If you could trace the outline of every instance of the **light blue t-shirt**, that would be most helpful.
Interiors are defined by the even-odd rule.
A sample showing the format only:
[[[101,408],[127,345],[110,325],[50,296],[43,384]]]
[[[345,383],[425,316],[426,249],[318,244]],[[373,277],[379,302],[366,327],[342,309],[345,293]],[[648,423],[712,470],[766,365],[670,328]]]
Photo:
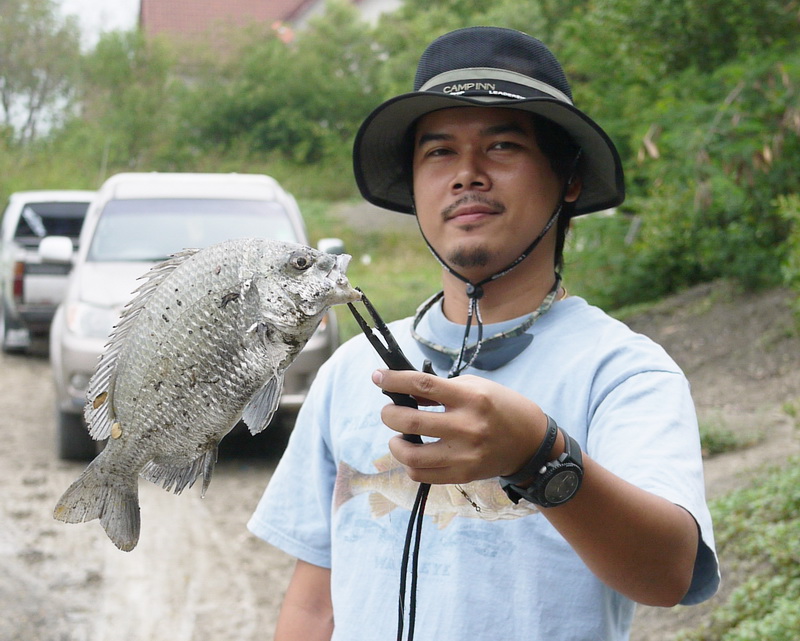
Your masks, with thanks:
[[[400,567],[406,530],[417,487],[388,452],[388,440],[396,434],[380,421],[380,409],[390,401],[370,380],[372,371],[384,365],[362,335],[345,343],[320,371],[303,406],[285,454],[247,527],[257,536],[306,562],[331,569],[336,641],[390,640],[396,638]],[[465,370],[513,388],[536,402],[566,430],[594,460],[627,481],[686,508],[698,523],[702,537],[691,588],[682,603],[693,604],[711,597],[720,583],[711,520],[706,504],[697,421],[686,378],[662,348],[575,296],[558,302],[528,330],[535,338],[520,355],[495,371]],[[420,641],[622,641],[627,640],[635,604],[599,581],[535,506],[523,500],[516,506],[505,497],[496,478],[457,486],[432,486],[422,529],[415,640]],[[420,322],[419,333],[438,344],[459,347],[464,327],[446,321],[438,304]],[[411,318],[391,323],[392,332],[413,364],[420,369],[425,356],[410,334]],[[483,328],[486,337],[516,324],[512,321]]]

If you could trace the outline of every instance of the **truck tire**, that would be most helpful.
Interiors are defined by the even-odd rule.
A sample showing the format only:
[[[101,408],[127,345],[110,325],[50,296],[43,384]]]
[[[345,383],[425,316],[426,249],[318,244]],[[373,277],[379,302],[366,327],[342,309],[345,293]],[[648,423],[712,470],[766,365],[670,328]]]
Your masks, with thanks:
[[[91,460],[97,453],[97,443],[91,438],[80,414],[57,411],[57,433],[58,457],[63,460]]]

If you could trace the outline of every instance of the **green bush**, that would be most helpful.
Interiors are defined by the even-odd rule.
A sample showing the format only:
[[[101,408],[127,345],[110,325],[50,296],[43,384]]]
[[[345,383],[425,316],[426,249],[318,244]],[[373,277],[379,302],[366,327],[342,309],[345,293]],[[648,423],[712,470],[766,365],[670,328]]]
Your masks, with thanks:
[[[715,524],[718,553],[726,561],[731,573],[741,581],[726,601],[712,612],[707,622],[697,629],[680,635],[677,639],[684,641],[795,641],[800,627],[800,527],[800,459],[793,458],[782,467],[772,469],[754,485],[712,502],[710,506]]]
[[[704,457],[708,457],[737,450],[754,444],[750,443],[739,437],[732,431],[718,425],[701,423],[699,427],[700,431],[701,446]]]
[[[800,193],[778,197],[776,204],[780,216],[789,226],[789,231],[786,242],[786,251],[784,261],[782,265],[782,272],[785,284],[789,286],[797,295],[793,305],[798,326],[800,330]]]

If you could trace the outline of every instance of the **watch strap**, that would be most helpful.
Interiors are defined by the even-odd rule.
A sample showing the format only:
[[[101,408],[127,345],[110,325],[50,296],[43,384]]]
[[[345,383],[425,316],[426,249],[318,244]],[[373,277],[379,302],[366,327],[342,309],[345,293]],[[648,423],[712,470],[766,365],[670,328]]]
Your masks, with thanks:
[[[580,446],[574,438],[561,428],[560,429],[564,437],[566,458],[572,462],[582,467],[583,463],[582,451]]]
[[[547,427],[545,435],[539,447],[533,457],[518,471],[511,475],[499,477],[504,484],[518,485],[528,482],[535,478],[541,468],[545,466],[549,458],[556,441],[559,428],[555,420],[548,415],[545,415],[547,419]]]
[[[582,454],[580,446],[574,438],[561,428],[556,428],[563,434],[565,451],[555,460],[547,463],[539,471],[531,484],[524,488],[506,481],[507,477],[500,477],[500,484],[502,489],[511,501],[516,504],[523,498],[532,503],[541,507],[549,507],[562,504],[571,499],[580,487],[583,475]],[[571,495],[558,503],[550,502],[545,496],[545,489],[547,482],[552,475],[564,468],[571,468],[577,476],[577,485]]]

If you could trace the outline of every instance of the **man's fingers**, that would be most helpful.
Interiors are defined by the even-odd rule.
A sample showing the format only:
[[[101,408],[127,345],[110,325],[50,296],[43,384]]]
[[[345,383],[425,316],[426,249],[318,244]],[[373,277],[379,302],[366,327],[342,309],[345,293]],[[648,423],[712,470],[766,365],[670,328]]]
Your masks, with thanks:
[[[429,412],[421,412],[415,409],[389,403],[381,411],[381,419],[386,426],[402,434],[417,435],[429,435],[430,428],[425,426],[422,422],[429,416]]]
[[[417,482],[424,482],[437,484],[454,482],[452,463],[440,454],[441,447],[436,443],[428,443],[424,445],[414,444],[404,440],[400,435],[389,440],[389,448],[393,455],[404,467],[410,479]]]
[[[454,400],[451,382],[438,376],[411,370],[390,370],[380,369],[373,372],[372,381],[384,391],[409,394],[416,398],[421,405],[445,404]]]

